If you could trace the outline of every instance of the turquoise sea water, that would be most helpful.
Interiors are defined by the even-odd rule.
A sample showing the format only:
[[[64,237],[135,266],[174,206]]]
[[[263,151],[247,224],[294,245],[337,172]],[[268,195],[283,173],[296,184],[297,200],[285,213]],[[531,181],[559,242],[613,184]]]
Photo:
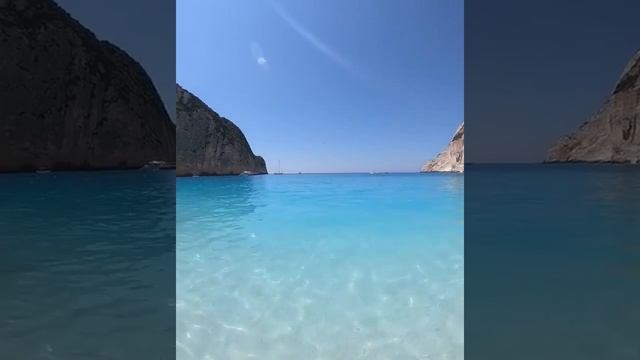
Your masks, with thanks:
[[[176,342],[178,359],[278,359],[463,359],[463,265],[463,176],[435,174],[345,174],[341,175],[288,175],[278,176],[178,178],[177,183]]]
[[[466,355],[478,359],[562,360],[567,359],[614,359],[625,360],[640,359],[640,188],[640,167],[631,165],[558,164],[554,165],[472,165],[465,168],[465,309]]]
[[[68,360],[75,359],[170,359],[174,357],[175,321],[175,172],[109,171],[105,172],[54,172],[46,174],[0,174],[0,359]]]

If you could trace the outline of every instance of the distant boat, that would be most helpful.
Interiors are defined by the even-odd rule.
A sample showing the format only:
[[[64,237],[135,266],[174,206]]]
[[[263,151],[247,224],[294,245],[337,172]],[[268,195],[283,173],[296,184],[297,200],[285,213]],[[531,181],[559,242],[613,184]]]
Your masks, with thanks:
[[[281,173],[280,161],[279,159],[278,164],[279,164],[278,168],[278,172],[275,172],[274,175],[283,175],[282,171]]]
[[[42,174],[49,173],[52,171],[49,169],[40,169],[36,170],[37,175],[38,174]]]
[[[244,171],[239,175],[242,176],[246,176],[253,175],[253,173],[249,171]]]

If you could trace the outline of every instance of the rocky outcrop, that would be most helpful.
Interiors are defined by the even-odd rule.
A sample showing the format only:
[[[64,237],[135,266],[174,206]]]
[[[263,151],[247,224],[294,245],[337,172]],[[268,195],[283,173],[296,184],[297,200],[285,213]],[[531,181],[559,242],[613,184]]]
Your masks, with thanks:
[[[422,172],[464,172],[464,121],[456,131],[452,139],[445,150],[437,155],[433,160],[423,166]]]
[[[262,157],[254,155],[245,137],[239,128],[228,119],[221,117],[197,97],[177,84],[176,126],[177,156],[176,172],[178,176],[205,175],[236,175],[244,173],[263,174],[267,173],[265,162]]]
[[[0,116],[0,171],[23,171],[37,169],[85,169],[138,168],[153,160],[175,162],[175,128],[151,80],[140,65],[115,45],[99,39],[51,0],[0,0]]]
[[[598,112],[588,121],[583,124],[575,134],[561,138],[548,152],[546,162],[592,162],[635,163],[640,161],[640,51],[633,56],[633,57],[623,72],[614,89],[607,100]]]

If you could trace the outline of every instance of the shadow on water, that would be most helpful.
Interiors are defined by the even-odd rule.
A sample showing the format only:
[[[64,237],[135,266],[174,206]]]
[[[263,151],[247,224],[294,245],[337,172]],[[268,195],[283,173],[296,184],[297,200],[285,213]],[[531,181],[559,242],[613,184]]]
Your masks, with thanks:
[[[175,290],[175,176],[173,171],[148,172],[128,171],[108,172],[77,172],[0,175],[0,267],[0,283],[4,299],[0,304],[0,337],[3,343],[0,352],[3,358],[58,359],[83,358],[165,358],[174,351],[173,340],[175,333],[175,310],[172,306]]]
[[[640,253],[638,246],[640,203],[640,171],[635,167],[574,165],[505,165],[501,166],[478,165],[468,167],[466,175],[465,212],[465,267],[466,345],[475,354],[511,356],[516,359],[523,352],[547,359],[573,358],[592,359],[612,358],[633,359],[640,355],[637,340],[637,324],[640,320],[640,309],[636,306],[640,295],[639,271]]]

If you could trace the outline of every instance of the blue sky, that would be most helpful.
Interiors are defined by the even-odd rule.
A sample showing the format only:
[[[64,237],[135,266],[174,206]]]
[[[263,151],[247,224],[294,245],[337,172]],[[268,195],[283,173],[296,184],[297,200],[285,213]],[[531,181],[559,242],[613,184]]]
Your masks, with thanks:
[[[444,147],[463,118],[464,55],[463,0],[412,0],[390,1],[340,0],[310,1],[288,0],[179,0],[177,4],[176,45],[177,81],[204,101],[219,114],[230,119],[242,129],[255,153],[265,157],[270,172],[277,171],[279,159],[284,172],[418,171],[421,165]]]

